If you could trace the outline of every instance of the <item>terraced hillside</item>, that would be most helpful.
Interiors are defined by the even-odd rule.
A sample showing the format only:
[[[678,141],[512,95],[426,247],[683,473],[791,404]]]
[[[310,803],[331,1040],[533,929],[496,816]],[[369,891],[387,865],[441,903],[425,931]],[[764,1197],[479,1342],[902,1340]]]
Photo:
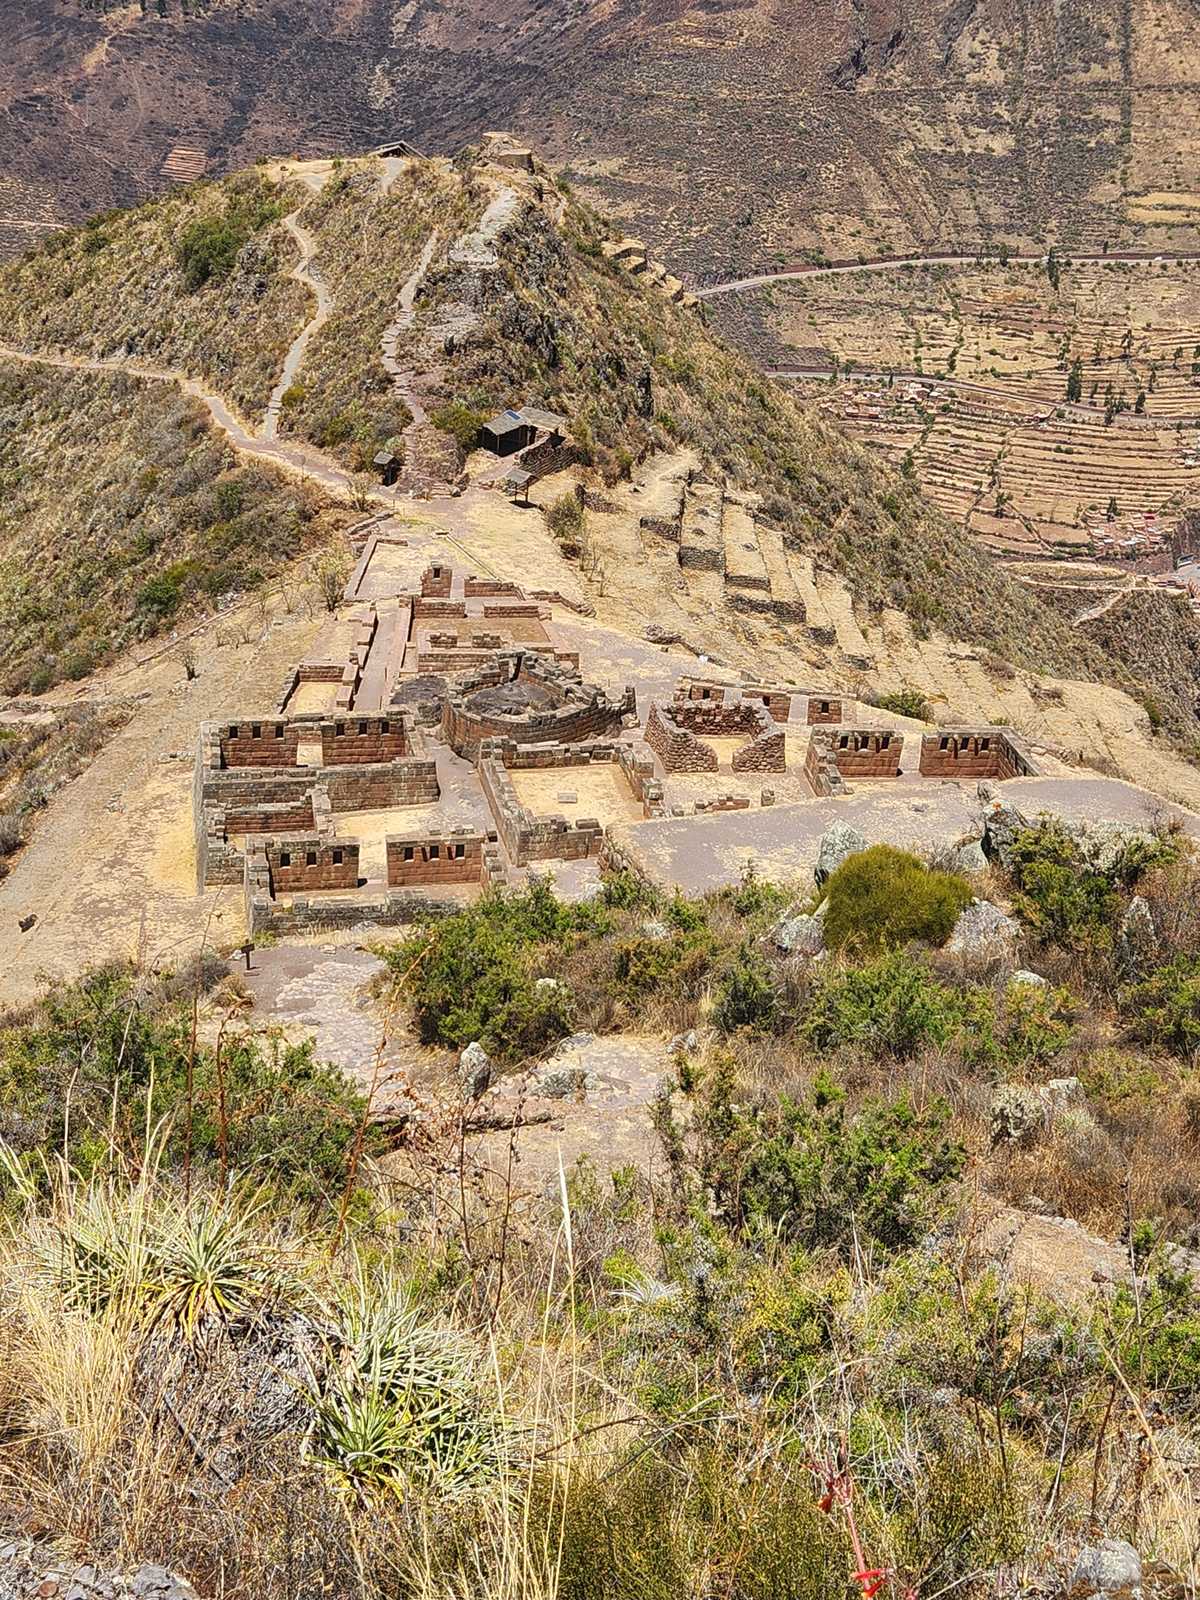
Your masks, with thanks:
[[[965,7],[950,0],[876,0],[853,8],[828,0],[797,9],[768,0],[689,7],[683,0],[617,0],[602,9],[572,0],[548,16],[537,0],[508,0],[483,12],[465,0],[362,0],[352,5],[316,0],[288,9],[271,0],[201,6],[176,0],[127,6],[57,0],[34,9],[5,0],[6,54],[0,70],[1,246],[20,247],[33,223],[141,198],[175,179],[227,170],[266,154],[324,155],[402,134],[424,148],[446,149],[508,123],[565,162],[573,175],[695,277],[741,271],[823,250],[840,257],[960,243],[1175,244],[1190,234],[1200,203],[1196,190],[1197,21],[1189,0],[1094,0],[1053,9],[1025,0],[987,0]]]
[[[996,550],[1018,555],[1099,553],[1173,556],[1186,552],[1170,540],[1200,496],[1200,265],[1192,261],[1081,263],[1068,260],[1053,263],[979,264],[812,276],[709,301],[715,323],[772,369],[808,375],[797,380],[857,436],[911,472],[945,512]]]

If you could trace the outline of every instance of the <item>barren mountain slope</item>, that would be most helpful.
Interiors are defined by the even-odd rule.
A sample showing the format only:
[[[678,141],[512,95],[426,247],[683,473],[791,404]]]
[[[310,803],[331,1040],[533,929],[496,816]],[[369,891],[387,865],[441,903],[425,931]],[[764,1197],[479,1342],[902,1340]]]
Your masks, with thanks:
[[[507,122],[562,160],[698,276],[824,248],[837,255],[984,241],[1090,243],[1138,238],[1156,245],[1177,244],[1193,220],[1200,28],[1192,0],[1094,0],[1052,9],[1024,0],[819,0],[798,10],[777,0],[686,7],[677,0],[576,0],[551,10],[537,0],[506,0],[483,11],[466,0],[386,0],[214,3],[154,0],[121,7],[53,0],[33,15],[15,0],[4,0],[0,210],[11,249],[39,217],[76,218],[99,205],[132,201],[168,181],[162,174],[226,169],[266,153],[326,154],[400,135],[439,150]]]

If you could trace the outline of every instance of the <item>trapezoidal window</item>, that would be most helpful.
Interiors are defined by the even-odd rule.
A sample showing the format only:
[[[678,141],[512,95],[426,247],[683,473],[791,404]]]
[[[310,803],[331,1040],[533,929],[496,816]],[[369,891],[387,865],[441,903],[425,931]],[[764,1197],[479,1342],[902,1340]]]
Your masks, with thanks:
[[[274,737],[277,739],[283,739],[285,732],[284,725],[281,723],[276,723],[274,729]]]
[[[414,847],[406,845],[403,849],[403,860],[406,862],[412,862],[414,859]]]
[[[368,730],[368,725],[366,719],[359,719],[357,730],[360,735],[365,735]]]
[[[950,740],[946,737],[942,737],[939,742],[939,748],[943,751],[948,751],[950,747]]]
[[[313,850],[306,851],[306,865],[311,867],[317,865],[317,852]]]
[[[432,860],[438,860],[440,857],[440,849],[438,845],[432,845],[428,847],[427,855],[427,859]]]
[[[991,742],[989,737],[982,737],[979,742],[979,749],[983,752],[990,750]]]
[[[455,859],[463,859],[465,854],[465,846],[462,844],[456,844],[453,848],[453,855]]]
[[[289,867],[291,864],[291,857],[290,852],[285,851],[280,853],[279,862],[279,867]]]
[[[334,849],[332,852],[332,865],[339,866],[343,864],[344,854],[342,849]]]
[[[262,729],[260,724],[252,724],[252,736],[255,740],[261,738],[262,734]]]

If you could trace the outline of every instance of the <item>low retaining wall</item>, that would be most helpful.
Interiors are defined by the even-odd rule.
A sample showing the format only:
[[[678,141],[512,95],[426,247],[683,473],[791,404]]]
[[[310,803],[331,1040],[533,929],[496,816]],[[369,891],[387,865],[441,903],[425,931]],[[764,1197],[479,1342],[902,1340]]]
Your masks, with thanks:
[[[321,899],[293,898],[289,905],[281,905],[271,894],[270,872],[264,852],[259,850],[245,856],[243,876],[246,924],[251,939],[266,934],[287,937],[310,931],[328,931],[368,927],[404,926],[453,913],[462,907],[456,899],[443,900],[414,890],[394,889],[342,899]]]

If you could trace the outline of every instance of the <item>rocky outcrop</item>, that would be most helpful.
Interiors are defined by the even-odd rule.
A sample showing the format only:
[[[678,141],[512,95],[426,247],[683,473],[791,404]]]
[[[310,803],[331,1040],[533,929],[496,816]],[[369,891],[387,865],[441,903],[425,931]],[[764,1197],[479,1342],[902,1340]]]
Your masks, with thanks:
[[[106,1569],[89,1562],[63,1561],[50,1546],[29,1541],[0,1542],[0,1600],[197,1600],[196,1592],[186,1580],[160,1565],[146,1564],[127,1571]]]

